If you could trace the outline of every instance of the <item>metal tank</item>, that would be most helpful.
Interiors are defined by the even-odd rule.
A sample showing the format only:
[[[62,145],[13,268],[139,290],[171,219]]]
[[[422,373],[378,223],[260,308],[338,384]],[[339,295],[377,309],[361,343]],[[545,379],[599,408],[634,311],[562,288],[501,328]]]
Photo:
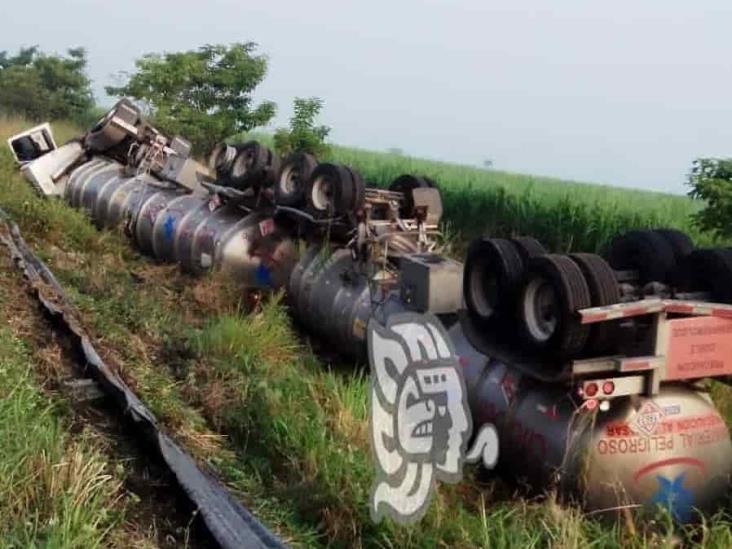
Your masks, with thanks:
[[[694,509],[711,513],[727,494],[728,480],[732,474],[732,447],[728,429],[708,395],[685,384],[665,384],[654,398],[636,396],[611,399],[603,409],[586,410],[566,383],[547,383],[522,373],[518,368],[481,354],[467,339],[460,322],[454,322],[448,331],[457,351],[465,380],[475,432],[486,422],[495,425],[500,436],[499,470],[541,491],[555,486],[565,499],[575,501],[594,514],[613,514],[621,507],[670,506],[675,519],[683,523],[695,519]],[[409,309],[396,290],[382,290],[381,284],[368,284],[369,277],[353,259],[350,250],[340,249],[332,252],[323,247],[310,246],[294,268],[287,290],[292,312],[308,329],[326,341],[331,351],[364,357],[366,328],[370,315],[384,323],[389,315]],[[372,281],[380,273],[370,273]]]
[[[383,285],[368,282],[379,278],[383,273],[365,272],[360,264],[355,262],[349,249],[340,248],[332,252],[320,245],[311,245],[302,255],[292,272],[288,285],[288,299],[293,315],[315,334],[326,340],[332,349],[350,357],[364,358],[366,351],[366,327],[371,316],[383,322],[389,315],[406,310],[397,292],[385,290]]]
[[[248,212],[236,206],[214,204],[208,194],[189,192],[174,184],[162,181],[147,173],[130,175],[126,168],[112,160],[97,157],[79,166],[70,173],[63,193],[72,206],[86,211],[98,228],[110,228],[122,224],[142,252],[154,256],[162,261],[179,263],[184,270],[191,272],[202,272],[214,267],[230,272],[238,283],[251,288],[275,288],[284,286],[297,259],[297,249],[291,238],[275,223],[270,212],[263,210]]]
[[[712,512],[725,497],[732,468],[732,446],[727,426],[707,394],[685,385],[665,384],[654,398],[631,396],[608,401],[609,409],[589,411],[581,408],[565,386],[541,382],[497,360],[488,358],[472,347],[458,322],[449,332],[458,353],[465,377],[474,428],[486,423],[494,423],[500,436],[499,468],[513,477],[542,490],[555,486],[564,497],[578,502],[589,512],[610,514],[625,506],[635,507],[658,504],[669,507],[676,521],[685,522],[695,519],[694,510]]]

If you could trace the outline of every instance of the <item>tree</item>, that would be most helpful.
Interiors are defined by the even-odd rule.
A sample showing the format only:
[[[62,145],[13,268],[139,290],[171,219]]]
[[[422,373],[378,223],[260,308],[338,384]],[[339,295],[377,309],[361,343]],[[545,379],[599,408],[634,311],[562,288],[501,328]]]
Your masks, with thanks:
[[[704,209],[694,214],[694,221],[701,229],[710,231],[721,237],[727,238],[732,237],[732,159],[723,159],[701,158],[694,161],[688,182],[692,189],[689,194],[692,198],[704,200],[706,204]]]
[[[304,152],[319,156],[324,155],[328,150],[325,140],[330,131],[329,127],[322,125],[316,125],[315,118],[319,115],[323,105],[323,101],[315,96],[310,98],[295,98],[293,115],[290,120],[290,129],[282,128],[277,130],[274,136],[275,149],[281,154],[285,155],[295,152]]]
[[[86,53],[83,48],[75,48],[67,50],[67,56],[49,55],[41,53],[36,46],[28,48],[21,48],[17,54],[11,57],[6,51],[0,52],[0,110],[12,114],[17,114],[34,120],[47,119],[69,119],[77,121],[84,119],[94,106],[90,82],[85,72],[87,62]]]
[[[250,42],[227,45],[206,45],[196,50],[163,54],[147,54],[135,62],[137,70],[124,86],[105,88],[110,95],[130,97],[142,103],[148,110],[154,124],[167,133],[178,134],[192,142],[195,153],[207,153],[218,143],[231,136],[266,124],[275,115],[275,104],[267,101],[253,107],[252,94],[267,73],[267,58],[262,55],[255,55],[256,44]]]

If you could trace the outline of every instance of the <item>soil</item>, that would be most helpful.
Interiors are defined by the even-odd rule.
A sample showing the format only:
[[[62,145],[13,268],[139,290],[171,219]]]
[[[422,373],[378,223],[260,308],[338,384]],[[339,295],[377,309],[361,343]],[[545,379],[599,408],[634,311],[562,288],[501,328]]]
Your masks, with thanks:
[[[68,402],[71,414],[70,434],[78,436],[82,431],[90,432],[99,439],[100,450],[108,455],[110,474],[123,479],[125,522],[121,527],[122,532],[112,532],[112,541],[125,546],[154,545],[162,548],[185,547],[215,547],[170,474],[140,440],[133,427],[122,420],[117,409],[105,396],[88,399],[81,391],[70,389],[68,381],[86,379],[83,373],[84,365],[80,364],[67,335],[45,315],[39,303],[32,295],[21,274],[8,258],[6,248],[0,245],[0,272],[8,273],[0,279],[5,288],[7,297],[0,318],[31,349],[36,368],[34,374],[38,384],[51,398],[58,399],[59,393]]]

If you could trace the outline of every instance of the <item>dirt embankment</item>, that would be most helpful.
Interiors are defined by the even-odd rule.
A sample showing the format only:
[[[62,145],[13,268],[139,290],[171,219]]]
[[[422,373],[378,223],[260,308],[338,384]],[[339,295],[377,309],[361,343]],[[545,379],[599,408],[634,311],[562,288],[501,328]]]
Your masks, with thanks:
[[[113,526],[104,538],[105,544],[121,547],[208,547],[209,543],[206,537],[192,525],[196,514],[187,507],[179,493],[176,484],[167,471],[153,459],[145,447],[141,446],[130,426],[120,423],[118,413],[94,384],[85,379],[83,367],[64,332],[44,315],[38,303],[30,293],[28,286],[8,257],[6,248],[0,247],[0,322],[29,349],[33,367],[32,376],[41,392],[51,401],[57,403],[71,438],[89,438],[106,461],[103,473],[114,481],[119,481],[116,497],[111,500],[113,508],[104,510],[115,517],[112,521]]]

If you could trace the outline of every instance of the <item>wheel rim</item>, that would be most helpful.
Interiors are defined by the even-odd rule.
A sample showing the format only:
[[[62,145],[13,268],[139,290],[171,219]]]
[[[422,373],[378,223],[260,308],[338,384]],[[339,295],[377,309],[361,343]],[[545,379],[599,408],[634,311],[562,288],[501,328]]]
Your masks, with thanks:
[[[312,188],[311,197],[313,205],[317,210],[324,211],[331,208],[333,199],[333,186],[331,182],[324,177],[318,177],[314,182]]]
[[[232,170],[232,177],[240,177],[248,173],[251,169],[254,164],[254,156],[253,151],[249,150],[245,150],[240,153],[236,158],[233,165]]]
[[[280,178],[280,189],[286,194],[294,194],[301,187],[300,180],[300,171],[294,166],[289,165],[285,167]]]
[[[494,313],[498,299],[498,281],[494,275],[486,271],[483,265],[478,265],[472,271],[470,277],[470,291],[473,299],[473,303],[475,310],[481,317],[490,318]]]
[[[537,277],[530,280],[524,292],[523,307],[524,319],[529,333],[536,341],[545,342],[553,336],[557,328],[558,322],[558,301],[556,293],[552,285],[544,278]]]

